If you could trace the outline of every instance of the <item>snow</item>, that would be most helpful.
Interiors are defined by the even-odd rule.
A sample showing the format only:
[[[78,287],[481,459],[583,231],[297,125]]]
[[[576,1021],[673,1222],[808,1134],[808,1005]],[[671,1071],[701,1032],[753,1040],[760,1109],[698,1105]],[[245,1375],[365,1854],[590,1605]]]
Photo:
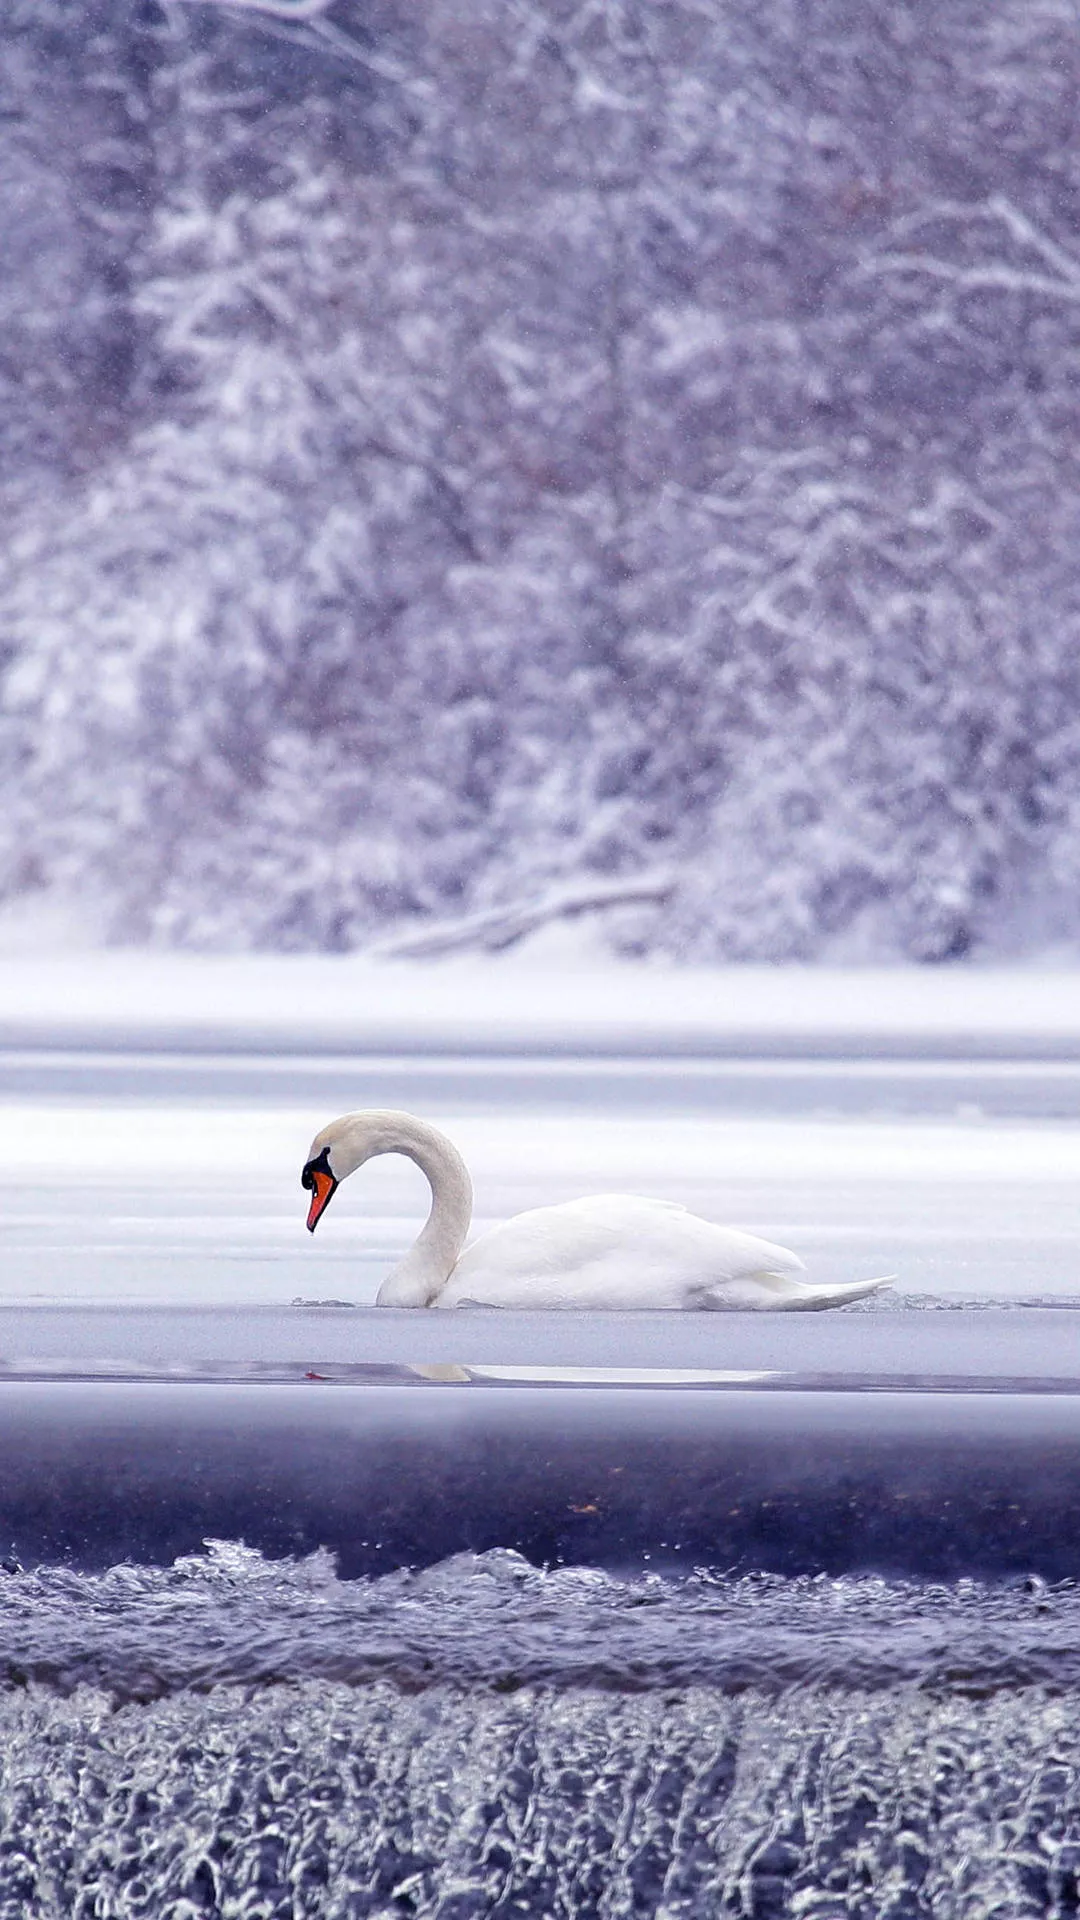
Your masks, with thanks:
[[[397,963],[356,956],[206,956],[122,950],[0,955],[0,1044],[17,1048],[26,1045],[308,1053],[676,1056],[871,1056],[1056,1060],[1080,1058],[1080,978],[1072,970],[759,967],[695,968],[632,962],[553,967],[530,965],[527,956]]]

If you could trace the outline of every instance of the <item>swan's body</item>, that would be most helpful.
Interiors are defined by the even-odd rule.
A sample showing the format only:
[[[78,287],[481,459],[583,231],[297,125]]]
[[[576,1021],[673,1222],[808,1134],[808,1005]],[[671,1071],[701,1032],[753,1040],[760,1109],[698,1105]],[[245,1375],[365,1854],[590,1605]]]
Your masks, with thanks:
[[[388,1152],[404,1153],[420,1166],[432,1188],[431,1215],[413,1247],[379,1289],[378,1305],[431,1307],[482,1306],[528,1308],[815,1310],[843,1304],[874,1292],[884,1280],[821,1287],[803,1279],[804,1263],[792,1252],[754,1236],[704,1220],[672,1202],[615,1194],[599,1195],[524,1212],[485,1234],[462,1252],[471,1217],[473,1189],[463,1160],[451,1142],[435,1128],[406,1113],[371,1110],[345,1116],[326,1127],[314,1140],[301,1179],[313,1195],[307,1223],[312,1231],[340,1181],[371,1157]]]
[[[831,1299],[794,1277],[805,1270],[798,1257],[777,1245],[697,1217],[676,1203],[620,1194],[601,1194],[521,1213],[482,1236],[461,1255],[432,1305],[486,1304],[604,1308],[768,1308],[832,1304]],[[864,1288],[840,1289],[844,1298],[855,1298]]]

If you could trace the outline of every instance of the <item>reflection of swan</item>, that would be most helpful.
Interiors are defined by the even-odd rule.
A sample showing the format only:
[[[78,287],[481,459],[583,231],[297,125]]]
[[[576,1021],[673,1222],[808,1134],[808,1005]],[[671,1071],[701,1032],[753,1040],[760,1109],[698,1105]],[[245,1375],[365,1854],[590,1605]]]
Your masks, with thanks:
[[[430,1216],[412,1248],[379,1289],[379,1305],[409,1307],[478,1305],[522,1308],[819,1309],[858,1299],[883,1284],[883,1280],[817,1287],[799,1278],[804,1266],[796,1255],[756,1237],[703,1220],[671,1202],[619,1195],[600,1195],[525,1212],[488,1232],[462,1253],[472,1211],[472,1186],[461,1154],[439,1130],[405,1112],[370,1110],[343,1116],[317,1134],[302,1173],[302,1184],[312,1195],[307,1224],[312,1232],[341,1180],[374,1155],[404,1153],[422,1169],[433,1189]]]

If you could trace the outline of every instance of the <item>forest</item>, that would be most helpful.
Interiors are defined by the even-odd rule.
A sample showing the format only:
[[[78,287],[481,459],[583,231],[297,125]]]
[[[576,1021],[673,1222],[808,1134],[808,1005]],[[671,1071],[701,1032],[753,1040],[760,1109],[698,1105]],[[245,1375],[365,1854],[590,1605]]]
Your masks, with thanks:
[[[713,960],[950,961],[1076,951],[1080,931],[1080,9],[1064,0],[424,0],[10,0],[0,23],[0,506],[0,897],[91,900],[110,941],[213,950],[433,951],[506,945],[549,920],[576,919],[615,954]]]

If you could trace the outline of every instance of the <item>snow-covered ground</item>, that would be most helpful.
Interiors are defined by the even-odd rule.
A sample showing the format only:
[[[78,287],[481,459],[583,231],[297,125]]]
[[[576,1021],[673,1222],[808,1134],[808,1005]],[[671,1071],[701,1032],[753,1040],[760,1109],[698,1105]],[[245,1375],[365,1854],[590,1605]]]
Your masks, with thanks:
[[[209,956],[121,949],[68,953],[5,954],[0,945],[0,1044],[306,1053],[599,1055],[628,1056],[863,1056],[1080,1059],[1080,975],[1067,969],[735,967],[687,969],[641,962],[543,965],[536,948],[514,957],[395,963],[359,956]]]
[[[299,1171],[313,1132],[338,1111],[368,1103],[414,1107],[453,1133],[474,1170],[478,1224],[589,1190],[649,1191],[794,1245],[829,1279],[897,1271],[902,1293],[952,1298],[1080,1296],[1080,1072],[1080,992],[1072,975],[742,972],[674,974],[654,968],[545,973],[506,963],[381,968],[352,960],[201,960],[101,954],[82,959],[0,962],[0,1024],[8,1050],[0,1059],[0,1298],[285,1302],[295,1297],[365,1301],[421,1221],[427,1198],[422,1176],[400,1159],[371,1165],[339,1194],[314,1240],[306,1234]],[[733,1059],[753,1031],[770,1057]]]

